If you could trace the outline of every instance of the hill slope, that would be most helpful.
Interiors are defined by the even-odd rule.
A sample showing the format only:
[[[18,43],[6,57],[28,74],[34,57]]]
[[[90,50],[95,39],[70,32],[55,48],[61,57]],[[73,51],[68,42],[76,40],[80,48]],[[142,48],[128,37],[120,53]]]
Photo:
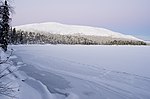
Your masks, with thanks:
[[[132,40],[139,41],[143,41],[135,37],[130,35],[126,35],[116,32],[111,31],[107,29],[102,28],[98,28],[86,26],[71,25],[67,25],[53,22],[48,22],[46,23],[40,23],[30,24],[18,26],[16,26],[14,27],[18,30],[21,30],[31,32],[35,32],[50,33],[54,34],[69,35],[73,35],[77,36],[80,35],[95,36],[105,37],[121,39]]]

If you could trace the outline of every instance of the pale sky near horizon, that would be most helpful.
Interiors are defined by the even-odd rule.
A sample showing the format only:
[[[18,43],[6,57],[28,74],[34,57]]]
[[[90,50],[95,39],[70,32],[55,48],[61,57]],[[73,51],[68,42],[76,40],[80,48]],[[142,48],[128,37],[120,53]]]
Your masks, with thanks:
[[[150,40],[150,0],[14,0],[12,4],[13,4],[15,12],[13,16],[12,24],[13,26],[26,24],[44,22],[57,22],[66,24],[83,25],[105,28],[118,32],[126,34],[128,34],[141,38],[145,40]]]

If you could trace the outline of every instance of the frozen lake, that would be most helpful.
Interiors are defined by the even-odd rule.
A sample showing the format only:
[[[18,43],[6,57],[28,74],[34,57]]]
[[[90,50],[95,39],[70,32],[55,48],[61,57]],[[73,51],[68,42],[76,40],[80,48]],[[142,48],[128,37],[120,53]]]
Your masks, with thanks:
[[[47,86],[48,90],[52,93],[56,93],[61,95],[63,97],[57,98],[60,99],[118,99],[150,99],[150,60],[149,62],[150,56],[150,46],[94,46],[72,45],[20,45],[16,46],[9,46],[15,50],[14,53],[18,57],[27,65],[19,68],[23,71],[28,75],[41,82]]]
[[[17,49],[17,52],[16,53],[21,56],[23,55],[21,54],[26,54],[25,56],[29,57],[27,58],[33,58],[26,55],[29,54],[29,56],[33,54],[37,55],[39,60],[40,60],[41,56],[43,60],[50,57],[51,58],[59,59],[56,61],[62,60],[71,61],[75,63],[78,63],[83,64],[97,66],[95,67],[102,68],[117,71],[127,72],[132,74],[136,74],[141,76],[150,77],[150,46],[94,46],[73,45],[31,45],[25,46],[13,46],[13,48]]]

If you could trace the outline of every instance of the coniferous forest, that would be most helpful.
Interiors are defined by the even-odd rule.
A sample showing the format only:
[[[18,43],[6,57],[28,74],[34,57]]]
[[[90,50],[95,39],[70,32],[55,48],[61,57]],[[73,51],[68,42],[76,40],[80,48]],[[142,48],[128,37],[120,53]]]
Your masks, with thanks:
[[[9,44],[70,44],[75,45],[73,44],[90,45],[146,45],[146,43],[142,41],[123,40],[120,39],[116,40],[118,39],[113,39],[101,37],[94,36],[78,35],[63,35],[59,34],[45,33],[40,33],[30,32],[19,30],[17,30],[14,28],[10,30],[9,37]]]

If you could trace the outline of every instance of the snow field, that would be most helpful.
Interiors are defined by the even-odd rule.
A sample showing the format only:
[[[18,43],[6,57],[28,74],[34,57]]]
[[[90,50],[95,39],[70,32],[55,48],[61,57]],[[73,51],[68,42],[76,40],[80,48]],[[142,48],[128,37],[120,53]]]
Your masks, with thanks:
[[[114,99],[150,99],[150,78],[149,69],[150,61],[149,63],[150,53],[150,47],[146,46],[92,46],[70,45],[22,45],[20,46],[10,46],[15,49],[15,54],[23,60],[21,61],[27,65],[25,66],[21,66],[18,70],[25,72],[29,76],[42,83],[47,88],[50,93],[55,96],[56,99],[100,99],[98,98],[105,99],[109,98]]]

